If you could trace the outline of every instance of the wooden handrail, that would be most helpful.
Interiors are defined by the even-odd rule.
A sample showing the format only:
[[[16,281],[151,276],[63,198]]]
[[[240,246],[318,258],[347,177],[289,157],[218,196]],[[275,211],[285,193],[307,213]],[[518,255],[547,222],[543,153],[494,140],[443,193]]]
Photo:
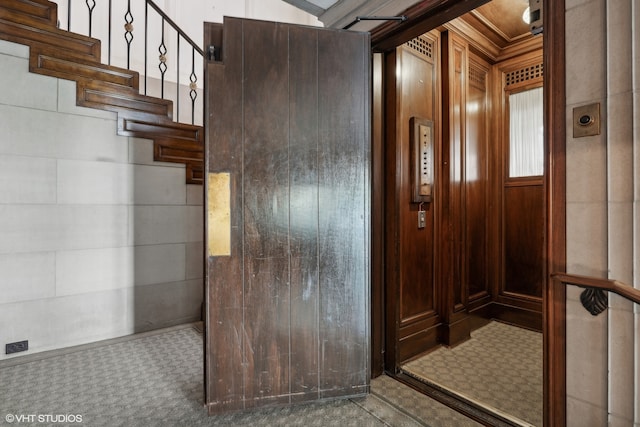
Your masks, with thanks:
[[[565,273],[558,273],[550,275],[552,278],[566,284],[582,287],[599,289],[606,291],[613,292],[628,299],[636,304],[640,304],[640,290],[634,288],[619,281],[607,279],[597,278],[586,276],[576,275]]]
[[[200,55],[202,57],[204,56],[204,52],[202,48],[189,37],[169,16],[155,3],[151,0],[146,0],[147,4],[153,8],[175,31],[193,47]]]

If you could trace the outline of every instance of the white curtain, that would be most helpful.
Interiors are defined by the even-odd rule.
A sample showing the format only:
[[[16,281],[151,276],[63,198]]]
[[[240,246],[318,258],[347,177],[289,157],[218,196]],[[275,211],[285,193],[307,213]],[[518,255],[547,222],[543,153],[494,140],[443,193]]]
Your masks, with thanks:
[[[544,168],[543,131],[543,89],[541,87],[513,94],[509,95],[509,124],[510,134],[509,157],[509,177],[542,176]]]

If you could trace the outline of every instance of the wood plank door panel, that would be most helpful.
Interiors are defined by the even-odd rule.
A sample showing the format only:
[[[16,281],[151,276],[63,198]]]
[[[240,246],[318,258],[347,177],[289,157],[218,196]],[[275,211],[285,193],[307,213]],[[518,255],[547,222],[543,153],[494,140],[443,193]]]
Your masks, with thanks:
[[[244,232],[242,183],[241,174],[231,173],[229,181],[230,191],[229,210],[235,214],[230,215],[230,256],[209,256],[211,245],[208,236],[212,225],[208,217],[210,209],[206,206],[205,221],[207,232],[205,239],[207,262],[205,266],[205,326],[205,390],[206,402],[211,413],[212,399],[216,399],[216,412],[236,411],[244,408],[243,330],[238,328],[243,319],[243,286],[211,286],[210,277],[213,273],[219,281],[231,281],[243,277],[242,238]],[[208,174],[242,170],[242,80],[233,77],[242,74],[241,62],[228,62],[224,67],[210,64],[206,66],[205,83],[209,84],[205,100],[206,121],[205,132],[205,205],[211,202]],[[205,44],[221,46],[222,25],[205,26]],[[242,49],[241,38],[225,38],[224,48],[233,51]],[[241,31],[241,22],[231,21],[224,26],[227,33]],[[214,117],[227,125],[213,126],[208,117]],[[217,92],[212,92],[210,82],[217,82]],[[210,140],[216,141],[215,150],[210,149]]]
[[[360,394],[368,391],[370,375],[370,262],[370,192],[371,72],[370,40],[368,34],[324,30],[318,32],[318,104],[319,119],[318,188],[319,214],[318,231],[319,241],[318,250],[319,262],[320,394],[320,398]]]
[[[346,32],[226,17],[224,25],[206,24],[204,43],[222,48],[222,60],[206,62],[207,113],[206,164],[207,177],[229,176],[229,254],[211,252],[226,235],[218,232],[221,206],[215,204],[218,189],[207,180],[205,195],[207,240],[205,377],[206,381],[206,402],[210,414],[368,393],[370,366],[369,294],[370,194],[370,41],[367,33]]]
[[[290,87],[289,100],[294,107],[290,112],[290,142],[289,146],[290,166],[289,176],[292,193],[291,199],[293,203],[290,212],[290,227],[291,323],[296,326],[290,330],[292,352],[291,377],[292,401],[304,400],[307,393],[318,393],[320,384],[319,373],[320,360],[319,327],[318,322],[320,310],[318,302],[319,292],[319,260],[318,251],[319,237],[317,228],[309,225],[319,223],[319,189],[317,184],[319,175],[317,160],[320,151],[318,145],[319,138],[317,128],[319,113],[317,109],[294,108],[298,105],[317,103],[319,98],[318,89],[315,85],[305,84],[306,80],[317,81],[318,75],[318,57],[313,50],[307,48],[308,44],[317,42],[317,36],[302,29],[290,28],[291,57],[290,78],[292,83]]]
[[[243,244],[243,316],[242,325],[245,337],[243,359],[247,367],[244,379],[244,398],[246,407],[272,403],[286,403],[289,390],[289,344],[290,326],[289,317],[290,305],[288,240],[289,236],[288,213],[289,199],[289,159],[288,146],[282,143],[288,139],[288,71],[287,54],[288,32],[285,27],[264,22],[256,22],[248,26],[243,25],[244,50],[243,67],[243,167],[242,171],[244,223]],[[261,50],[270,54],[257,54]]]

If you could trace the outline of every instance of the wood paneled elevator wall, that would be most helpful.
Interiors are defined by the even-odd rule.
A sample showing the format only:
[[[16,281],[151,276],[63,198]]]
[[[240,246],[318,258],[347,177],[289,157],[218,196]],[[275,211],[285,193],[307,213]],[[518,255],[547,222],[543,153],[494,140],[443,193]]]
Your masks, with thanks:
[[[508,92],[505,88],[505,73],[531,61],[542,53],[520,55],[503,62],[491,61],[454,30],[441,29],[429,32],[385,54],[384,70],[385,130],[385,280],[386,334],[385,365],[389,370],[439,344],[455,345],[469,338],[471,330],[489,319],[494,318],[536,330],[541,330],[541,301],[538,296],[544,274],[539,261],[543,248],[537,236],[543,234],[543,197],[541,179],[518,184],[505,178],[505,169],[508,156]],[[421,206],[411,202],[410,120],[415,117],[432,120],[434,124],[433,200]],[[425,228],[418,228],[418,214],[420,209],[427,211]]]

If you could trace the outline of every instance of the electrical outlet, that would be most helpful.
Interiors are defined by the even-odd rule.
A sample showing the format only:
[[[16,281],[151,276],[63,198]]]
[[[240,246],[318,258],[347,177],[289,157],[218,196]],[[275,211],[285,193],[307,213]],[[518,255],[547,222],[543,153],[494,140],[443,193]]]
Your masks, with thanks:
[[[10,354],[20,352],[27,351],[28,349],[28,340],[17,342],[6,344],[6,354]]]

